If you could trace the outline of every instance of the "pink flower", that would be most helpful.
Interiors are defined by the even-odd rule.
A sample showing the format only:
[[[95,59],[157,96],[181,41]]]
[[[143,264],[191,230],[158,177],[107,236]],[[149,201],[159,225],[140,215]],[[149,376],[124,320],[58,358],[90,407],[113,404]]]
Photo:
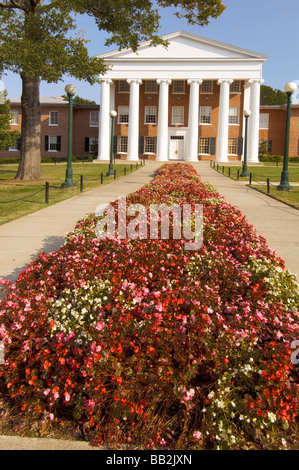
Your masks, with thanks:
[[[101,331],[104,327],[105,326],[104,322],[98,322],[97,324],[96,322],[95,328],[97,331]]]
[[[202,438],[202,433],[200,431],[196,431],[193,433],[193,437],[199,440]]]

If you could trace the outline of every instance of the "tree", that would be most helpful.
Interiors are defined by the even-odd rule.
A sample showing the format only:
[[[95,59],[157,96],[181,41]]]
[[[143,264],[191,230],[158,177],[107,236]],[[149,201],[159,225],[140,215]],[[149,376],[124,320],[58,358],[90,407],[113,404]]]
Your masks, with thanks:
[[[282,105],[286,104],[287,100],[286,94],[282,91],[278,89],[274,89],[270,86],[262,85],[261,87],[261,91],[260,104],[263,105]]]
[[[7,98],[7,93],[5,90],[3,93],[3,99],[0,100],[0,150],[4,150],[14,146],[16,142],[20,137],[20,133],[17,131],[11,131],[10,123],[12,118],[10,106],[10,102]]]
[[[22,80],[22,90],[21,105],[22,109],[21,152],[20,164],[16,178],[25,179],[37,179],[41,177],[40,103],[39,98],[40,81],[57,82],[66,74],[81,80],[85,80],[92,84],[97,81],[99,74],[104,74],[107,69],[102,60],[89,57],[85,39],[80,32],[73,37],[68,33],[76,28],[74,16],[78,14],[86,14],[93,17],[100,30],[104,30],[111,35],[105,45],[116,44],[121,48],[128,47],[136,50],[140,41],[148,39],[154,44],[164,43],[158,35],[160,17],[158,9],[154,9],[151,0],[70,0],[0,0],[0,71],[9,70],[19,74]],[[190,24],[207,25],[211,17],[216,18],[224,11],[222,0],[156,0],[158,7],[164,8],[169,6],[176,7],[176,16],[186,18]]]

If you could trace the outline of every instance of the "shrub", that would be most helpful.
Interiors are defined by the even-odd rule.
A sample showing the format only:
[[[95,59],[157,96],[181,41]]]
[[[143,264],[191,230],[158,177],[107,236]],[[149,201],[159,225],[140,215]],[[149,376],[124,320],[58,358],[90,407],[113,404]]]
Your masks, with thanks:
[[[147,207],[153,203],[202,203],[204,207],[204,243],[199,251],[184,251],[184,240],[142,240],[96,239],[96,225],[99,218],[92,214],[78,222],[62,247],[48,255],[42,254],[23,271],[14,285],[3,281],[7,294],[0,304],[1,335],[6,351],[6,364],[0,367],[2,392],[27,413],[37,412],[59,424],[71,418],[86,430],[97,445],[107,443],[115,447],[124,445],[142,448],[207,449],[241,449],[251,442],[258,448],[284,448],[285,429],[295,423],[298,410],[298,391],[295,365],[291,361],[291,342],[298,337],[298,287],[294,277],[284,269],[284,264],[237,208],[233,207],[209,185],[202,184],[193,167],[187,164],[167,164],[158,169],[155,180],[127,197],[127,204],[140,203]]]
[[[283,156],[279,155],[268,155],[262,154],[264,155],[259,155],[259,161],[264,162],[282,162],[283,160]]]

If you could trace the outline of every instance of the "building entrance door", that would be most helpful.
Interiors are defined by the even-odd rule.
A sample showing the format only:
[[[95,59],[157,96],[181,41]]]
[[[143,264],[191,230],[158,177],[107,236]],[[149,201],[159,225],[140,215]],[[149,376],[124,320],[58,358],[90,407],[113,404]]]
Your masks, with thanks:
[[[169,160],[184,160],[184,136],[170,136],[169,155]]]

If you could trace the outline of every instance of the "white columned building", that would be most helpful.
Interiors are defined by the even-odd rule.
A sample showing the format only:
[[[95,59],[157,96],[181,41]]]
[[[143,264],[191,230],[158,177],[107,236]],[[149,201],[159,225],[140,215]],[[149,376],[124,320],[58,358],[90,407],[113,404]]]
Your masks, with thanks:
[[[168,48],[161,45],[152,46],[149,41],[140,44],[136,53],[130,49],[118,50],[98,55],[110,68],[106,74],[100,77],[101,90],[98,159],[108,161],[110,154],[111,130],[109,113],[113,107],[119,113],[115,123],[114,156],[132,161],[144,158],[160,161],[177,160],[195,161],[203,159],[213,159],[219,162],[242,159],[244,134],[243,110],[248,107],[251,112],[248,131],[248,162],[258,162],[260,84],[262,83],[262,66],[267,58],[265,55],[182,31],[163,36],[168,43]]]

